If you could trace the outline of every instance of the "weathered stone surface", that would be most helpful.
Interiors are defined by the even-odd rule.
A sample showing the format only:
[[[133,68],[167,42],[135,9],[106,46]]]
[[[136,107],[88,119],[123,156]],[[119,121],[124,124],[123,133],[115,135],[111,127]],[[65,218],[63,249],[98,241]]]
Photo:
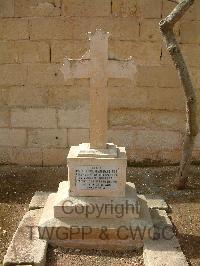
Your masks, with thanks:
[[[79,129],[73,128],[75,129],[69,129],[68,132],[68,141],[69,147],[76,145],[79,145],[81,143],[88,143],[89,141],[89,129]]]
[[[0,74],[1,72],[0,86],[6,86],[4,87],[11,86],[20,85],[24,85],[26,81],[27,75],[27,67],[26,65],[12,64],[3,64],[1,65],[0,66]]]
[[[43,162],[42,162],[44,166],[51,166],[66,165],[67,161],[66,158],[69,151],[69,149],[65,147],[63,148],[43,148]]]
[[[31,147],[52,147],[56,148],[63,147],[67,147],[67,130],[65,129],[33,129],[28,131],[28,146]]]
[[[126,175],[126,171],[127,161],[125,149],[122,147],[117,147],[117,157],[113,155],[115,155],[115,147],[111,148],[111,153],[110,155],[108,149],[103,150],[99,149],[89,149],[89,153],[91,150],[91,156],[79,156],[80,150],[80,146],[72,146],[69,153],[67,158],[68,172],[68,176],[70,183],[70,196],[115,196],[122,197],[125,195]],[[88,173],[95,172],[95,167],[98,169],[99,173],[106,171],[110,169],[113,174],[109,174],[112,181],[108,186],[104,187],[104,189],[101,188],[101,183],[98,183],[96,189],[93,189],[90,184],[90,180],[89,178],[85,184],[82,181],[82,177],[81,173]],[[79,181],[79,187],[77,184]],[[104,181],[104,186],[106,184]],[[77,170],[80,169],[80,171]]]
[[[105,16],[109,16],[110,14],[111,9],[111,5],[109,0],[100,0],[102,1],[96,0],[92,0],[94,1],[88,0],[75,0],[77,1],[69,0],[63,0],[62,11],[63,15],[68,16],[76,16],[80,17],[81,16],[88,17],[93,16],[91,17]]]
[[[47,241],[39,239],[37,225],[39,221],[41,214],[41,210],[32,210],[27,212],[20,223],[18,228],[14,235],[10,245],[4,258],[3,266],[7,266],[20,264],[21,265],[27,264],[29,265],[44,266],[46,259]]]
[[[138,3],[140,13],[142,18],[156,18],[160,19],[161,18],[162,8],[162,4],[163,6],[162,0],[140,0]],[[156,9],[155,7],[156,5]]]
[[[172,230],[173,228],[172,222],[171,221],[165,210],[153,209],[150,210],[150,211],[153,223],[157,228],[158,230],[162,229],[166,227],[167,227],[172,231],[169,233],[174,234]],[[147,203],[148,205],[148,200]],[[145,197],[146,199],[146,196]]]
[[[88,41],[83,41],[71,40],[65,41],[67,40],[53,40],[51,46],[51,51],[52,55],[51,60],[53,62],[59,63],[63,62],[63,58],[66,56],[68,56],[70,58],[79,58],[87,51],[88,45]]]
[[[13,17],[14,15],[14,0],[1,0],[0,3],[0,17]]]
[[[45,18],[41,17],[42,18],[34,18],[30,19],[30,23],[31,27],[30,32],[30,39],[33,40],[55,40],[72,39],[72,21],[70,18],[56,17],[57,18],[49,17]]]
[[[200,60],[199,56],[200,52],[200,46],[197,44],[182,44],[181,47],[184,57],[186,61],[189,66],[198,67],[200,66]]]
[[[81,143],[80,145],[79,143],[79,148],[78,150],[77,157],[82,158],[86,157],[93,158],[97,158],[101,159],[106,158],[116,158],[121,157],[117,154],[120,153],[120,152],[124,154],[125,154],[125,152],[124,148],[118,148],[115,144],[111,143],[107,143],[105,147],[105,149],[92,148],[90,144],[91,143]]]
[[[133,57],[137,64],[154,65],[158,65],[160,62],[161,49],[161,45],[158,43],[147,42],[127,41],[118,41],[114,40],[109,42],[109,55],[116,58],[124,59],[130,57],[128,56],[133,56]]]
[[[198,134],[195,140],[195,144],[194,144],[196,149],[199,149],[200,147],[200,134]]]
[[[8,88],[7,88],[3,86],[1,87],[0,88],[0,104],[2,108],[3,108],[7,107],[8,103],[8,90],[9,92]]]
[[[56,0],[45,0],[47,1],[39,0],[33,0],[29,1],[25,0],[19,0],[15,1],[15,16],[18,17],[28,17],[32,16],[36,17],[41,16],[60,16],[61,12],[60,10],[61,4],[61,2]]]
[[[145,195],[147,202],[147,204],[150,209],[156,209],[168,211],[169,210],[169,206],[168,205],[162,197],[158,195],[151,195],[147,194]]]
[[[83,240],[75,239],[77,240],[55,241],[49,241],[50,245],[54,247],[56,246],[60,246],[66,248],[85,249],[94,250],[92,249],[99,250],[108,250],[116,252],[117,251],[121,251],[125,252],[129,250],[134,250],[142,248],[143,244],[140,240],[136,240],[136,238],[134,241],[130,240],[123,240],[111,239],[107,240],[95,239],[87,239]]]
[[[188,264],[186,259],[180,248],[177,238],[172,240],[167,240],[151,241],[147,241],[144,246],[144,251],[143,255],[144,259],[144,265],[147,266],[161,266],[159,265],[166,266],[187,266]]]
[[[179,132],[175,131],[171,131],[165,130],[167,131],[155,130],[147,130],[149,131],[141,130],[136,130],[136,138],[135,142],[136,148],[145,149],[147,150],[150,149],[158,150],[158,146],[160,151],[161,147],[163,148],[161,149],[178,149],[180,146],[182,140],[181,135]]]
[[[11,123],[12,127],[41,128],[57,128],[56,111],[54,108],[31,108],[23,109],[17,108],[12,110],[11,115]]]
[[[42,166],[43,163],[42,150],[41,148],[35,148],[17,147],[12,147],[10,151],[10,162],[11,164],[28,165],[33,165]]]
[[[47,102],[47,97],[48,91],[46,88],[42,87],[35,87],[34,85],[32,86],[17,86],[11,87],[8,91],[8,99],[7,101],[9,106],[12,107],[45,107]]]
[[[136,83],[138,86],[142,86],[151,87],[157,86],[161,88],[164,87],[171,88],[169,87],[174,87],[179,88],[180,86],[180,81],[176,72],[175,68],[171,66],[155,66],[139,65],[137,68],[137,72]],[[148,73],[148,75],[145,74]],[[170,80],[169,78],[170,75]]]
[[[181,149],[177,149],[172,151],[171,149],[164,149],[160,150],[159,148],[149,149],[147,149],[143,147],[144,148],[136,148],[128,149],[127,151],[127,155],[131,163],[141,164],[141,163],[145,165],[148,163],[154,163],[158,164],[162,159],[162,163],[168,164],[171,162],[176,162],[178,165],[179,161],[180,163]]]
[[[34,195],[31,200],[30,204],[29,205],[29,210],[39,209],[44,208],[44,206],[46,202],[48,197],[51,192],[48,192],[36,191]]]
[[[140,36],[141,40],[145,41],[158,42],[161,44],[161,33],[160,35],[158,24],[160,20],[158,19],[143,19],[141,22],[141,32]]]
[[[29,35],[28,32],[28,19],[19,18],[13,19],[15,18],[5,18],[0,20],[0,39],[3,40],[27,40]]]
[[[75,19],[71,20],[71,22],[73,26],[73,34],[74,39],[79,40],[85,40],[87,39],[86,32],[93,32],[97,29],[101,28],[104,31],[112,33],[112,35],[111,39],[116,40],[131,40],[138,41],[139,39],[139,23],[137,19],[136,18],[128,17],[123,18],[119,17],[100,17],[92,18],[82,17],[80,18],[76,17]]]
[[[59,109],[58,112],[58,124],[60,128],[77,128],[75,127],[82,128],[88,128],[89,126],[89,110],[88,106],[78,105],[80,106],[71,107],[64,109]]]
[[[135,0],[129,0],[125,1],[121,0],[115,0],[113,1],[112,2],[112,15],[117,16],[123,17],[134,16],[138,15],[137,5],[137,1]]]
[[[136,110],[140,108],[151,109],[153,105],[155,107],[153,108],[165,111],[164,113],[168,114],[170,119],[172,114],[177,117],[180,114],[176,111],[184,111],[185,106],[184,101],[184,95],[183,91],[179,88],[166,88],[162,90],[160,87],[147,87],[145,86],[137,87],[131,84],[130,86],[123,86],[118,87],[112,86],[109,87],[109,101],[110,113],[113,109],[116,110],[120,110],[125,113],[130,111],[139,113],[143,111]],[[152,111],[152,116],[149,116],[149,118],[158,115],[158,111]],[[132,116],[132,119],[134,119],[136,115]],[[159,113],[162,117],[162,114],[159,110]],[[169,111],[173,111],[170,113],[169,115]],[[129,97],[126,96],[129,95]]]
[[[57,218],[64,218],[64,217],[77,219],[82,218],[96,218],[100,219],[104,218],[109,219],[119,219],[125,220],[130,219],[139,218],[140,212],[140,204],[136,191],[134,184],[127,182],[125,190],[125,197],[97,197],[99,196],[87,197],[88,196],[82,197],[78,196],[72,197],[69,194],[69,181],[64,181],[59,184],[59,188],[55,198],[54,207],[54,217]]]
[[[173,232],[172,227],[173,227],[170,220],[167,215],[167,213],[163,210],[157,210],[153,209],[151,213],[155,229],[154,234],[154,240],[149,240],[145,241],[143,254],[144,260],[144,266],[161,266],[159,265],[167,266],[184,266],[188,265],[187,261],[181,249],[178,241],[176,237]]]
[[[18,42],[12,41],[6,41],[8,42],[2,41],[0,43],[0,62],[1,64],[10,63],[36,63],[49,62],[50,58],[49,46],[47,43],[43,42],[35,42],[27,40],[23,41],[16,41]]]
[[[4,128],[0,128],[0,145],[5,146],[22,146],[22,147],[26,145],[26,130],[22,129],[14,129]]]
[[[27,84],[33,85],[36,86],[57,86],[72,85],[72,81],[70,80],[67,81],[69,82],[65,82],[62,74],[60,70],[61,67],[60,64],[53,64],[48,63],[50,64],[30,64],[28,65],[28,69]]]
[[[77,86],[74,84],[74,86],[64,86],[59,87],[53,86],[49,88],[48,93],[48,97],[47,101],[49,106],[59,106],[60,110],[62,108],[67,111],[67,109],[75,109],[79,107],[77,106],[86,106],[88,105],[89,97],[89,84],[88,86],[83,84],[84,85]],[[79,128],[79,126],[75,127],[74,126],[71,128]],[[76,81],[73,82],[75,83]]]
[[[9,110],[3,109],[5,110],[0,110],[0,127],[9,127],[10,123],[10,114]]]
[[[163,110],[158,113],[159,112],[152,110],[150,113],[149,111],[137,110],[131,108],[117,109],[119,108],[115,109],[110,109],[109,116],[109,123],[110,127],[119,126],[140,127],[144,126],[146,128],[152,129],[175,130],[183,132],[185,128],[185,116],[183,112],[175,111],[172,113],[168,111]]]
[[[141,211],[139,219],[126,219],[125,221],[120,219],[86,219],[88,218],[72,219],[74,218],[56,219],[54,216],[54,210],[53,208],[55,200],[56,194],[54,193],[49,195],[49,197],[45,206],[44,211],[40,220],[39,227],[40,237],[48,240],[55,244],[61,245],[66,247],[83,248],[103,248],[103,244],[105,244],[104,249],[110,249],[119,248],[120,243],[123,247],[123,249],[130,249],[132,244],[132,249],[137,248],[142,246],[144,238],[149,238],[149,235],[153,233],[152,223],[145,200],[141,198]],[[102,235],[101,239],[102,226],[106,226],[109,237],[105,242]],[[85,230],[84,238],[82,232],[83,228],[87,230],[87,233]],[[129,229],[132,228],[132,234]],[[143,232],[141,237],[141,231]]]
[[[135,140],[136,134],[135,136],[135,131],[134,131],[130,129],[125,129],[111,128],[113,129],[109,129],[108,134],[108,138],[109,142],[114,143],[119,146],[120,145],[124,146],[126,149],[130,149],[134,147],[135,149]]]
[[[194,83],[194,87],[195,85],[198,89],[200,86],[200,78],[199,80],[200,70],[197,68],[191,68],[191,75]],[[200,97],[199,92],[197,89],[197,93],[196,91],[198,98]]]
[[[181,43],[199,43],[200,41],[199,29],[200,25],[200,21],[183,21],[180,26],[180,35]],[[192,32],[191,30],[192,27]]]

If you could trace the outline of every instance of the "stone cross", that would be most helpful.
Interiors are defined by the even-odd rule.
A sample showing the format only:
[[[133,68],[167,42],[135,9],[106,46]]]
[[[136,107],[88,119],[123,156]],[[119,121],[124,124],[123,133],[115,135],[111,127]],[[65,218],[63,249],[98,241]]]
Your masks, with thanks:
[[[65,80],[75,78],[90,78],[90,148],[95,149],[106,149],[107,145],[107,123],[108,103],[107,86],[108,78],[126,78],[133,79],[134,75],[136,72],[136,67],[134,62],[132,58],[125,60],[108,59],[108,39],[110,34],[108,32],[104,32],[100,30],[96,30],[94,34],[88,33],[90,42],[90,50],[80,59],[72,60],[74,59],[65,58],[64,63],[61,70],[63,72]]]

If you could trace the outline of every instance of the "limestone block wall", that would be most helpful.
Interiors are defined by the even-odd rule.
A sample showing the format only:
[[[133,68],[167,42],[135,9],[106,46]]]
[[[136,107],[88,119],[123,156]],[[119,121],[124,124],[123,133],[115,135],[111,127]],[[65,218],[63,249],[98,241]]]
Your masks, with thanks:
[[[110,31],[112,35],[109,42],[109,50],[111,55],[122,59],[133,55],[137,64],[137,73],[134,84],[127,80],[110,79],[108,83],[109,93],[109,141],[117,144],[126,146],[129,160],[137,162],[156,161],[163,163],[169,162],[173,163],[179,160],[183,134],[185,126],[184,97],[177,74],[166,51],[159,32],[158,23],[160,19],[168,14],[175,4],[166,0],[0,0],[0,7],[0,164],[52,165],[58,165],[65,164],[67,150],[70,146],[83,142],[89,141],[89,79],[71,80],[65,83],[59,69],[64,57],[79,58],[88,48],[88,42],[86,32],[101,28],[106,31]],[[200,101],[200,1],[196,0],[194,5],[177,26],[176,33],[191,72],[197,95]],[[200,135],[195,143],[194,160],[200,160]]]

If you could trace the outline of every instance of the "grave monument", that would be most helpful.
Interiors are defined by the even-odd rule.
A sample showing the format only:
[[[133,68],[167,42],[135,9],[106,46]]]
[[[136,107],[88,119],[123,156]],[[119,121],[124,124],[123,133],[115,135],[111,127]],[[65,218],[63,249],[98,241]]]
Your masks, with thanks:
[[[97,29],[93,34],[88,33],[90,41],[90,50],[80,59],[75,60],[66,58],[63,65],[62,69],[65,79],[78,78],[90,78],[90,143],[83,143],[78,146],[72,146],[67,157],[68,175],[68,180],[60,183],[57,193],[50,194],[44,208],[38,227],[40,238],[46,239],[51,243],[66,247],[112,249],[130,249],[142,246],[144,240],[150,238],[153,234],[153,227],[146,200],[144,196],[138,196],[134,184],[126,181],[126,172],[127,160],[125,148],[107,142],[107,117],[108,107],[107,84],[108,78],[124,78],[133,79],[136,72],[136,67],[132,58],[125,60],[108,59],[108,43],[109,33]]]
[[[94,34],[89,33],[90,41],[90,51],[79,60],[66,59],[62,68],[65,78],[90,78],[90,143],[84,143],[71,148],[67,157],[68,175],[68,180],[60,183],[57,193],[46,192],[37,192],[32,199],[27,212],[18,226],[4,259],[3,265],[45,265],[48,243],[69,248],[109,249],[120,250],[135,249],[143,246],[144,265],[187,265],[187,261],[173,232],[173,226],[167,215],[168,206],[163,200],[151,195],[137,195],[134,183],[126,182],[126,171],[127,161],[125,148],[107,142],[107,107],[108,103],[107,90],[107,80],[112,77],[133,79],[136,69],[134,62],[131,58],[127,60],[110,59],[108,55],[108,33],[97,30]]]

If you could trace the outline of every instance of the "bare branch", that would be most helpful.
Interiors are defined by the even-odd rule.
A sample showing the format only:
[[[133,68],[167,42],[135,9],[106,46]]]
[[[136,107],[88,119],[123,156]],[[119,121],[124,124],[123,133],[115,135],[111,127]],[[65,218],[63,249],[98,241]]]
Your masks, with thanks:
[[[194,0],[182,0],[166,18],[160,21],[159,26],[166,43],[166,47],[171,57],[178,72],[179,77],[183,88],[186,100],[186,132],[182,151],[182,155],[178,177],[176,180],[176,184],[177,188],[184,188],[186,184],[188,177],[188,170],[190,163],[195,138],[198,133],[197,116],[197,107],[195,91],[192,83],[188,69],[182,54],[178,43],[175,36],[173,29],[176,22],[180,20],[194,2]]]

